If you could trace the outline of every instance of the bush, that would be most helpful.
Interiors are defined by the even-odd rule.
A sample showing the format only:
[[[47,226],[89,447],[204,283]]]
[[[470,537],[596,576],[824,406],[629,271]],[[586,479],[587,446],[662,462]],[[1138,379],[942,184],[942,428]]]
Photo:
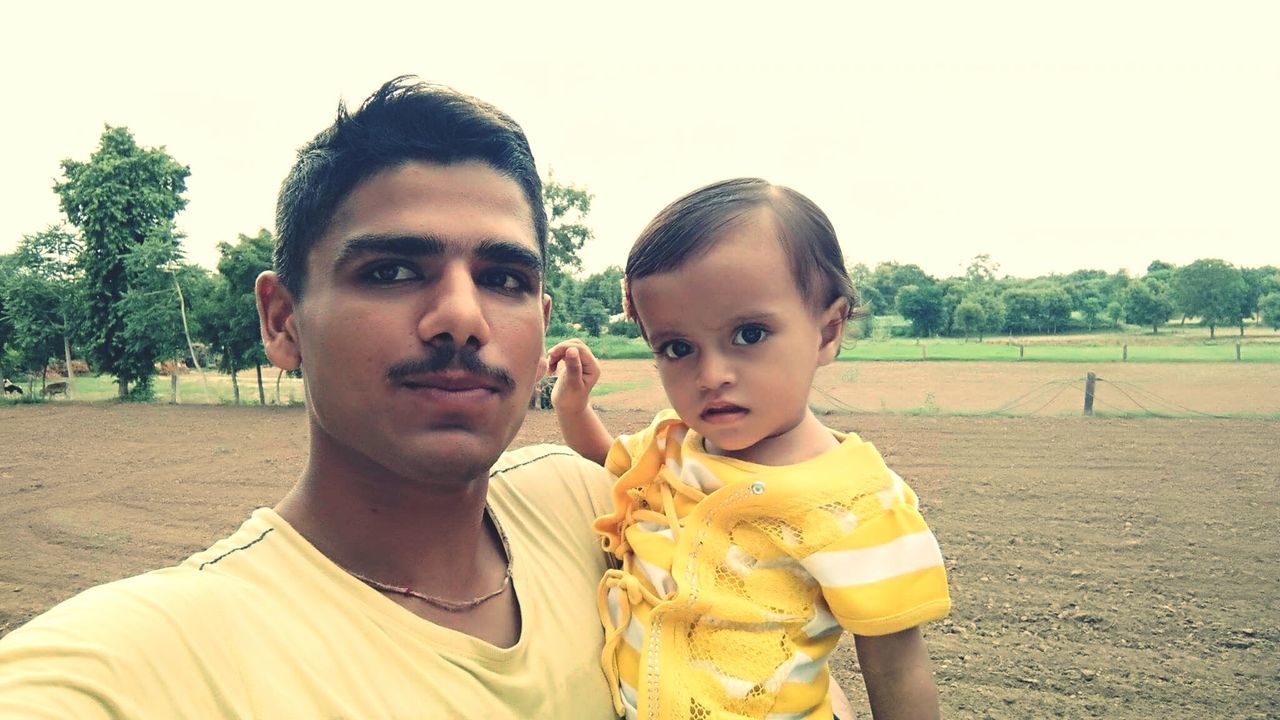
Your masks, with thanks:
[[[547,336],[565,337],[575,335],[577,331],[573,326],[562,320],[558,319],[552,319],[549,324],[546,333]]]
[[[609,335],[631,338],[637,338],[641,335],[639,325],[629,320],[623,319],[608,323],[607,329]]]

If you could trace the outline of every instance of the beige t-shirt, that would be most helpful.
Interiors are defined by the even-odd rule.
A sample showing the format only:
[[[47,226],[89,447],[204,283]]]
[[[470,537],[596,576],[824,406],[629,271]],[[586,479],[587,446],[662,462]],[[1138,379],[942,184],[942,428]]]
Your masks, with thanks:
[[[522,613],[521,638],[505,650],[418,617],[339,569],[270,509],[258,509],[234,534],[179,565],[90,589],[52,609],[0,640],[0,718],[274,718],[615,717],[599,661],[602,639],[597,617],[595,586],[607,564],[589,524],[606,508],[610,480],[605,471],[559,446],[527,447],[502,455],[490,480],[489,504],[510,543],[514,585]]]

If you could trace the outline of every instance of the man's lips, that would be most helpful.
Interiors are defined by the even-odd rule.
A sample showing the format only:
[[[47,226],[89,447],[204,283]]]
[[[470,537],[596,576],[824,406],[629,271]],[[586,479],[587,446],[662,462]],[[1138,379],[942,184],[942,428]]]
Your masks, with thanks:
[[[426,390],[444,393],[498,393],[504,389],[502,384],[491,378],[463,371],[441,372],[417,374],[403,378],[400,382],[402,386],[415,390]]]
[[[725,402],[714,402],[706,406],[700,413],[700,417],[703,421],[715,424],[733,422],[748,414],[749,410],[739,405]]]

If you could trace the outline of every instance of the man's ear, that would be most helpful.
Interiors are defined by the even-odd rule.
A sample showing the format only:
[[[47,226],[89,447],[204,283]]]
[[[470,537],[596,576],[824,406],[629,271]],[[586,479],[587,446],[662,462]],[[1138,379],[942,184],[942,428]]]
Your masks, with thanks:
[[[302,357],[295,313],[295,300],[291,292],[284,286],[275,272],[267,270],[258,276],[255,285],[255,293],[260,323],[260,331],[266,355],[273,365],[284,370],[296,370],[302,365]]]
[[[549,294],[544,293],[542,297],[542,306],[544,337],[550,321],[553,300]],[[541,380],[548,372],[549,366],[546,352],[540,354],[538,365],[536,380]]]
[[[837,356],[841,346],[850,308],[848,298],[841,297],[829,305],[820,315],[821,328],[820,335],[821,339],[818,359],[819,365],[826,365],[833,361]]]

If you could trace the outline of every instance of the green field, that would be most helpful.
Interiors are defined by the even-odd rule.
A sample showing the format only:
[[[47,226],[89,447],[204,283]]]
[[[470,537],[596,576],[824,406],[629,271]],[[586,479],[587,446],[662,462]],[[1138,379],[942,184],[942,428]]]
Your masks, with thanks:
[[[1185,334],[1171,334],[1162,339],[1148,335],[1103,334],[1095,336],[1079,336],[1075,339],[1055,341],[1051,336],[1018,344],[1004,340],[980,342],[949,338],[912,339],[897,338],[849,341],[838,356],[845,361],[953,361],[1070,362],[1091,363],[1124,361],[1127,344],[1127,362],[1236,362],[1236,339],[1229,337],[1210,340],[1189,337]],[[603,336],[582,338],[597,356],[606,359],[636,359],[652,357],[652,352],[642,339]],[[1240,348],[1240,361],[1252,363],[1280,363],[1280,340],[1270,341],[1247,338]],[[547,348],[566,338],[548,337]]]
[[[215,372],[207,372],[207,392],[199,372],[179,374],[179,401],[184,404],[234,404],[234,393],[231,376]],[[82,375],[75,378],[73,389],[75,401],[108,401],[117,399],[118,391],[113,377],[105,375]],[[283,376],[280,385],[279,403],[286,405],[303,402],[304,394],[301,380]],[[241,405],[259,405],[255,373],[250,371],[238,373]],[[169,376],[156,376],[153,380],[155,402],[169,402],[171,398],[171,385]],[[276,404],[276,371],[272,368],[264,368],[263,383],[267,404]],[[34,395],[39,397],[41,384],[38,377],[34,384]],[[26,392],[29,388],[24,380],[18,384]],[[50,378],[49,382],[59,381],[63,378]],[[61,402],[63,398],[57,398],[52,402]]]

